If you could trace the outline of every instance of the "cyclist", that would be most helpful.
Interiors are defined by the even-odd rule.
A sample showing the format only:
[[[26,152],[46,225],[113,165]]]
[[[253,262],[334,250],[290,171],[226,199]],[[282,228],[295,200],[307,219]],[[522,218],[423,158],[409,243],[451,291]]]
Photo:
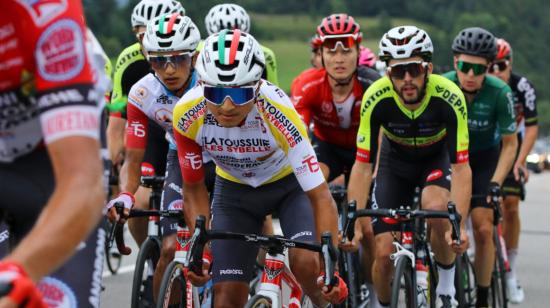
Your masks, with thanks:
[[[223,4],[218,4],[211,8],[205,17],[205,26],[209,36],[225,29],[231,30],[238,29],[249,34],[251,25],[250,18],[244,8],[236,4],[230,3],[225,3]],[[278,84],[277,62],[274,52],[266,46],[261,45],[265,60],[266,63],[264,72],[263,72],[261,77],[277,86]],[[202,50],[202,46],[201,44],[197,50]]]
[[[104,65],[96,61],[88,47],[81,1],[65,1],[59,4],[48,1],[25,2],[9,0],[2,2],[0,13],[0,48],[2,56],[0,62],[0,181],[3,196],[0,204],[2,219],[10,228],[11,253],[0,261],[0,282],[7,295],[0,299],[0,307],[47,307],[45,302],[51,305],[62,303],[72,307],[99,307],[104,233],[98,226],[105,194],[102,183],[102,164],[100,158],[99,125],[103,90],[93,83],[98,80]]]
[[[138,81],[131,89],[128,96],[127,115],[129,124],[126,133],[126,157],[123,164],[120,178],[121,194],[108,203],[107,208],[111,208],[116,202],[124,203],[126,215],[135,202],[134,194],[138,188],[140,180],[140,168],[148,143],[152,139],[149,133],[147,122],[151,119],[163,128],[170,141],[169,149],[166,160],[166,176],[162,199],[162,210],[182,208],[181,177],[175,144],[172,132],[172,112],[175,105],[181,96],[195,85],[196,81],[193,65],[196,48],[200,40],[200,33],[197,27],[190,18],[179,13],[163,14],[149,22],[142,43],[147,55],[147,59],[154,72],[147,75]],[[177,220],[173,219],[161,219],[160,225],[163,237],[160,258],[153,278],[154,294],[158,291],[164,270],[174,256]],[[116,212],[114,208],[109,213],[111,219],[117,218]]]
[[[291,101],[308,127],[312,121],[314,126],[312,141],[321,169],[325,178],[329,183],[344,173],[347,180],[355,159],[357,130],[359,126],[361,99],[366,89],[376,80],[380,77],[377,72],[367,67],[358,65],[360,57],[360,45],[362,38],[359,24],[350,16],[346,14],[333,14],[323,19],[317,28],[317,35],[320,41],[319,53],[321,58],[322,68],[303,72],[299,76],[291,94]],[[365,244],[367,249],[362,252],[365,258],[366,278],[370,285],[371,280],[370,272],[373,256],[374,247],[373,236],[370,227],[365,232]],[[356,239],[341,248],[356,249],[363,235],[360,224],[356,224]]]
[[[146,59],[141,42],[145,33],[147,22],[163,14],[178,12],[185,16],[185,10],[178,1],[170,0],[141,0],[133,9],[131,17],[131,23],[133,31],[137,38],[137,42],[124,49],[119,56],[115,66],[113,92],[109,106],[110,112],[107,134],[109,156],[115,168],[120,168],[124,157],[124,146],[127,122],[126,109],[128,98],[128,94],[132,86],[152,71]],[[148,145],[146,149],[142,167],[146,173],[153,169],[155,175],[162,177],[165,173],[166,159],[168,144],[165,138],[165,130],[154,121],[148,120]],[[129,221],[129,230],[139,246],[145,240],[147,233],[147,218],[135,218]],[[150,188],[141,187],[135,192],[137,209],[147,209],[150,192]]]
[[[379,145],[379,131],[383,132],[377,171],[371,200],[373,208],[395,208],[411,204],[416,186],[422,187],[421,203],[422,209],[445,210],[449,199],[456,203],[460,214],[466,217],[470,193],[471,172],[468,163],[468,145],[467,112],[463,95],[458,87],[443,77],[432,74],[433,66],[431,62],[433,47],[430,37],[425,31],[414,26],[398,26],[385,33],[380,41],[380,59],[388,64],[387,75],[370,86],[363,97],[360,126],[357,136],[357,156],[351,172],[348,194],[348,200],[356,200],[359,208],[365,208],[372,179],[373,165]],[[435,256],[439,278],[436,303],[436,307],[456,307],[454,283],[454,266],[455,252],[463,252],[468,245],[463,220],[461,226],[462,246],[450,241],[450,224],[445,220],[427,220],[432,231],[430,240]],[[399,226],[386,224],[383,220],[373,220],[376,250],[375,260],[373,266],[373,279],[380,306],[385,307],[390,304],[390,285],[393,269],[393,265],[389,257],[394,252],[392,231],[399,231]],[[369,226],[369,219],[362,223]]]
[[[507,253],[511,271],[507,273],[508,298],[513,303],[521,303],[525,297],[522,287],[518,284],[516,274],[516,263],[520,230],[519,201],[524,199],[523,184],[520,178],[521,171],[524,175],[527,182],[529,173],[525,165],[527,155],[530,153],[537,138],[538,132],[536,101],[536,94],[534,88],[527,78],[512,72],[513,53],[510,44],[500,37],[496,42],[497,46],[497,53],[495,59],[489,67],[489,73],[501,79],[509,85],[513,94],[516,117],[516,123],[518,127],[518,150],[515,162],[511,171],[506,178],[503,184],[502,190],[505,197],[503,205],[503,232],[506,243]]]
[[[306,80],[306,76],[317,70],[322,69],[321,56],[320,51],[321,43],[322,43],[317,34],[312,37],[310,41],[311,55],[310,59],[311,67],[303,71],[297,76],[293,80],[291,84],[290,93],[294,93],[301,88]]]
[[[369,48],[364,46],[360,46],[360,53],[358,65],[365,65],[371,68],[375,68],[377,60],[376,56]]]
[[[308,140],[306,130],[285,93],[273,84],[261,79],[265,63],[261,47],[251,35],[239,30],[225,29],[207,38],[198,59],[196,68],[202,83],[184,95],[174,110],[173,122],[184,186],[185,214],[188,223],[192,226],[197,215],[203,215],[208,218],[211,212],[205,187],[202,160],[202,150],[211,155],[217,166],[217,174],[212,205],[213,220],[207,219],[207,226],[211,225],[211,229],[257,234],[261,232],[265,216],[277,210],[285,237],[307,241],[319,240],[319,234],[324,231],[332,232],[334,241],[337,233],[336,209],[327,185],[320,171],[315,154]],[[248,286],[258,249],[246,243],[229,241],[212,241],[214,296],[214,306],[244,307],[248,294]],[[290,262],[293,272],[307,295],[319,306],[323,301],[316,281],[320,264],[316,254],[298,249],[290,251]],[[341,302],[347,294],[347,288],[344,282],[338,277],[338,285],[322,292],[325,298],[333,302]],[[211,278],[205,268],[201,276],[190,272],[187,277],[198,286]]]
[[[468,111],[468,126],[470,138],[469,150],[472,173],[472,195],[488,195],[487,200],[472,200],[470,215],[474,232],[475,246],[475,260],[474,264],[477,287],[477,300],[476,307],[488,307],[488,294],[495,257],[495,250],[492,233],[493,227],[493,210],[489,202],[491,195],[500,196],[500,188],[513,164],[517,146],[516,126],[513,109],[513,100],[510,87],[501,80],[493,76],[487,76],[487,68],[496,55],[497,50],[494,36],[487,30],[476,27],[462,29],[455,38],[452,45],[455,71],[448,72],[444,76],[459,85],[466,98]]]

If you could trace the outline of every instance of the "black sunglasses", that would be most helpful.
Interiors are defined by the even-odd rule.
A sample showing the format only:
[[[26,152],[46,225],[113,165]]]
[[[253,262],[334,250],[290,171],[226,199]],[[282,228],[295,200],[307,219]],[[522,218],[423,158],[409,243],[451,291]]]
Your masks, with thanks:
[[[411,62],[401,63],[389,66],[388,71],[391,78],[398,79],[404,79],[407,71],[411,77],[411,78],[415,78],[425,73],[426,72],[427,64],[428,63],[420,61]]]

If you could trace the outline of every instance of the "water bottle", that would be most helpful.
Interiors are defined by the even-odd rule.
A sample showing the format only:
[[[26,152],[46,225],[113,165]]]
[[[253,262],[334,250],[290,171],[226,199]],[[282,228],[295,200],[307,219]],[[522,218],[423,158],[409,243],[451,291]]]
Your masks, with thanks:
[[[428,289],[428,268],[423,264],[421,260],[416,260],[416,269],[417,291],[417,299],[418,307],[428,307],[427,299]]]

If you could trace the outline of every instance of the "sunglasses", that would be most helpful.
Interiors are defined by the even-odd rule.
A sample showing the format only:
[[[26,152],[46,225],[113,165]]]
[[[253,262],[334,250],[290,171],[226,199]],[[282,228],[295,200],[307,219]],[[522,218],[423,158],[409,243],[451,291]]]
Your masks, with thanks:
[[[354,47],[356,43],[356,39],[352,36],[343,36],[341,37],[331,37],[327,38],[322,42],[322,46],[328,49],[332,52],[335,52],[339,45],[344,51],[348,51],[349,49]]]
[[[388,72],[391,78],[396,79],[404,79],[407,71],[411,77],[411,78],[415,78],[425,73],[426,72],[427,64],[426,62],[418,61],[413,62],[408,62],[396,64],[388,67]]]
[[[471,63],[463,61],[458,61],[457,64],[457,69],[466,74],[468,74],[470,70],[473,70],[473,72],[475,76],[479,76],[485,74],[487,71],[487,66],[483,64],[479,64]]]
[[[246,105],[255,99],[257,86],[237,87],[220,87],[204,85],[203,88],[204,97],[208,102],[217,106],[221,106],[224,102],[227,97],[229,97],[233,103],[238,106]]]
[[[170,62],[172,64],[177,68],[187,65],[191,63],[192,53],[187,52],[174,55],[148,55],[147,57],[150,64],[153,69],[158,70],[165,70]]]
[[[504,71],[508,68],[509,64],[509,61],[507,60],[505,61],[495,62],[490,65],[489,68],[489,73],[500,72]]]

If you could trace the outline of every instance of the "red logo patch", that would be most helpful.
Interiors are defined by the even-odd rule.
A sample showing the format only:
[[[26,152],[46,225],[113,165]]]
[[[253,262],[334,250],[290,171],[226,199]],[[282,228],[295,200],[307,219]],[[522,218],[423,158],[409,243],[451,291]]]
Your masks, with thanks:
[[[67,0],[43,0],[39,1],[33,0],[18,0],[25,7],[32,17],[34,21],[37,25],[41,26],[45,24],[61,14],[68,8]]]
[[[442,177],[443,176],[443,172],[439,169],[435,169],[437,170],[432,171],[427,177],[426,181],[429,182],[434,181]]]
[[[147,162],[142,162],[141,167],[141,175],[144,176],[154,176],[155,174],[155,170],[153,165]]]
[[[309,171],[313,173],[318,171],[320,168],[319,164],[315,156],[313,155],[308,155],[302,162],[302,164],[306,164],[309,170]]]

